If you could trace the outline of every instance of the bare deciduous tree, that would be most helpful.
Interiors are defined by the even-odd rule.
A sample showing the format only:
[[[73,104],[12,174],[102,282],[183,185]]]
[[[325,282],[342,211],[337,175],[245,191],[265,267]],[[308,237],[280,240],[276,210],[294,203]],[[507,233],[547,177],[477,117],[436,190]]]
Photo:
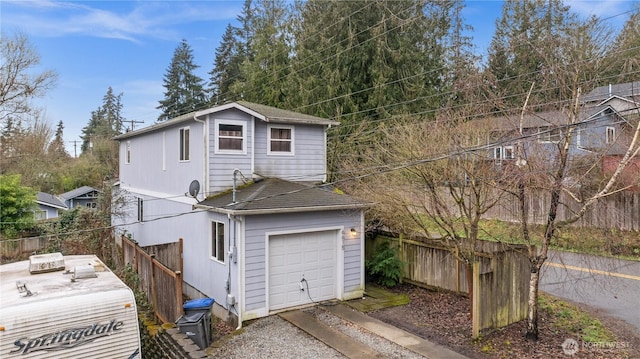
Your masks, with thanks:
[[[44,95],[54,84],[57,78],[57,74],[50,70],[39,71],[38,66],[40,62],[40,57],[25,35],[18,33],[13,36],[0,36],[0,52],[2,60],[0,64],[0,122],[10,116],[15,116],[33,111],[30,100]]]

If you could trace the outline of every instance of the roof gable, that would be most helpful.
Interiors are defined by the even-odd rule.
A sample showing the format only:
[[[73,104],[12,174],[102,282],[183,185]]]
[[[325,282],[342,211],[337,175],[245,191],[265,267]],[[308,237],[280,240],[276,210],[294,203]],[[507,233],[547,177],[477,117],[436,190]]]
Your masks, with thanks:
[[[88,186],[84,186],[64,193],[59,196],[65,200],[66,200],[79,197],[91,192],[94,191],[99,193],[100,191],[92,187]]]
[[[128,132],[114,137],[115,140],[120,140],[172,126],[182,124],[186,122],[195,121],[209,114],[213,114],[231,109],[236,109],[265,122],[271,122],[295,124],[306,124],[328,126],[339,125],[339,122],[332,120],[268,106],[244,101],[239,101],[222,105],[199,111],[188,113],[175,118],[133,131]]]

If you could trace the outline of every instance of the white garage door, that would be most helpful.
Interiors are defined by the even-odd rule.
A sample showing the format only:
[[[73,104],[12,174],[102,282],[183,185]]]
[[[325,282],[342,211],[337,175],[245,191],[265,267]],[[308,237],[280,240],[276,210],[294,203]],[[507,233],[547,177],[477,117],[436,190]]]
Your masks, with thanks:
[[[323,231],[319,232],[301,233],[270,236],[269,243],[269,310],[275,310],[310,303],[309,294],[313,301],[319,301],[332,299],[336,297],[337,231]],[[303,277],[309,286],[307,294],[307,285],[303,283],[304,291],[300,291],[300,284]]]

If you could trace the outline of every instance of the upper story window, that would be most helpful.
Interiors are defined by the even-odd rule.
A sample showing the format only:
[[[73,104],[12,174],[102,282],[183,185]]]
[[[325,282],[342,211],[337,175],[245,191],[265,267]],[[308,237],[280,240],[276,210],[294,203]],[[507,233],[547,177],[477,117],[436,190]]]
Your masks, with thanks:
[[[494,147],[494,159],[514,159],[515,157],[514,147],[512,146],[505,146],[499,147],[501,146],[497,147]]]
[[[144,220],[144,213],[143,209],[144,201],[142,198],[138,197],[137,200],[137,218],[139,222],[143,222]]]
[[[179,133],[180,135],[180,161],[189,161],[190,159],[190,155],[189,146],[190,148],[189,140],[190,130],[187,126],[186,128],[181,128]]]
[[[127,141],[125,145],[125,164],[130,164],[131,162],[131,145],[130,141]]]
[[[542,143],[559,143],[562,138],[562,132],[559,128],[545,127],[539,127],[538,141]]]
[[[615,127],[606,127],[606,144],[611,144],[615,142]]]
[[[241,121],[225,120],[216,120],[215,123],[216,148],[216,152],[227,153],[246,153],[246,123]]]
[[[268,154],[277,155],[292,155],[294,146],[293,137],[294,130],[292,126],[274,125],[268,125]]]

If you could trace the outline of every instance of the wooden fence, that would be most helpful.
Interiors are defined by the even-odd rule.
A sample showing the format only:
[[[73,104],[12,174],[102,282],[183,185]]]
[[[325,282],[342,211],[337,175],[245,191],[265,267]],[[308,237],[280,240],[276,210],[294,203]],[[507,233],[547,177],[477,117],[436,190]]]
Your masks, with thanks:
[[[610,195],[599,200],[576,222],[571,225],[588,228],[617,229],[627,231],[640,231],[640,192],[623,191]],[[544,224],[547,219],[550,199],[550,193],[542,192],[529,196],[526,204],[530,223]],[[518,203],[513,198],[503,197],[500,202],[486,213],[485,218],[514,222],[520,222]],[[564,192],[561,196],[561,204],[558,209],[557,219],[561,221],[566,220],[579,211],[582,205]]]
[[[400,260],[405,264],[403,276],[403,281],[429,288],[440,288],[469,295],[469,285],[472,285],[471,305],[474,338],[478,336],[481,330],[491,328],[499,328],[524,319],[527,315],[530,272],[528,258],[523,253],[523,247],[490,242],[479,242],[479,249],[475,254],[476,261],[468,268],[466,264],[456,259],[453,250],[425,241],[407,240],[403,235],[391,237],[377,237],[367,239],[367,258],[382,240],[391,240],[396,246]]]
[[[140,289],[145,292],[149,301],[152,305],[156,316],[163,322],[174,322],[183,314],[182,301],[182,271],[171,269],[156,258],[157,254],[152,254],[148,253],[134,242],[123,236],[122,241],[124,264],[131,264],[138,274],[140,281]],[[179,263],[175,267],[182,269],[182,239],[173,245],[163,245],[153,249],[162,258],[171,258],[173,253],[179,253],[170,261],[174,263]]]
[[[12,261],[26,259],[31,255],[42,250],[49,245],[49,237],[33,237],[35,238],[11,239],[0,241],[0,264],[4,263],[7,259],[11,259]]]

